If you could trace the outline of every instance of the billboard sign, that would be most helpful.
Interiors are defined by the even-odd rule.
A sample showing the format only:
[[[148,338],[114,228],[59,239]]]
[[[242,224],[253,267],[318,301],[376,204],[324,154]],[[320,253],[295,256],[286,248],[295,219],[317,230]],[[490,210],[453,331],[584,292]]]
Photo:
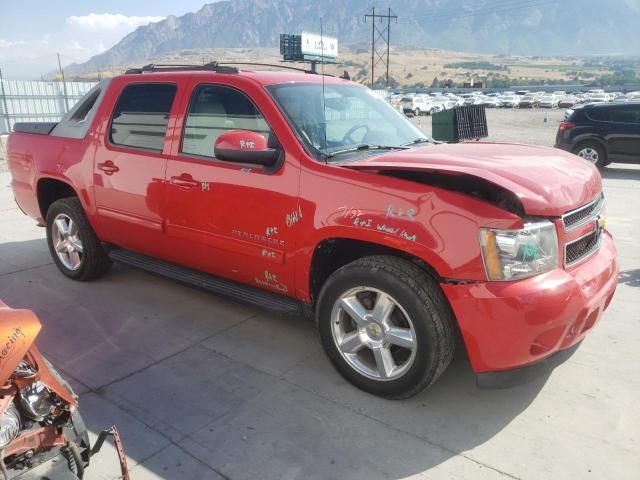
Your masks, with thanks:
[[[306,57],[315,57],[335,60],[338,55],[338,43],[337,38],[333,37],[321,36],[317,34],[305,32],[302,32],[301,39],[301,52]]]

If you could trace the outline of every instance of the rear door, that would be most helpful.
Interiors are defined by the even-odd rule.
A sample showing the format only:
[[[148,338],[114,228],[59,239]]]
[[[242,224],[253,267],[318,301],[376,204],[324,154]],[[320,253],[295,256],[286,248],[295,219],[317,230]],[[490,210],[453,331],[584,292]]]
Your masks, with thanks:
[[[170,142],[166,138],[172,107],[178,94],[178,85],[174,82],[143,82],[129,83],[121,80],[117,92],[117,97],[106,103],[111,106],[111,112],[105,113],[94,160],[93,181],[96,207],[101,239],[131,249],[160,256],[163,232],[161,210],[164,192],[164,179]]]
[[[166,233],[173,245],[174,260],[198,269],[284,294],[293,294],[293,269],[289,265],[296,235],[295,220],[301,215],[298,196],[300,170],[298,165],[285,154],[278,166],[269,168],[220,160],[214,156],[214,143],[221,134],[233,130],[248,130],[260,133],[274,146],[280,145],[271,127],[273,123],[257,105],[269,100],[264,90],[258,90],[259,99],[251,98],[243,85],[248,80],[237,77],[226,76],[229,83],[194,81],[185,114],[175,128],[176,142],[166,170],[166,206],[165,211]]]
[[[625,162],[635,162],[640,161],[640,105],[628,104],[630,105],[619,105],[611,108],[609,115],[609,128],[608,141],[610,154],[613,160]]]

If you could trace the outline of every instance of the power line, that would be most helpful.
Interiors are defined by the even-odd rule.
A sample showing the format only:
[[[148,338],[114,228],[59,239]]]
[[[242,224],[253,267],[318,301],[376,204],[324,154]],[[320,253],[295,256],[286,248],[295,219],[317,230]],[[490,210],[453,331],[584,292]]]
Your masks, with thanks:
[[[390,31],[391,19],[393,19],[397,22],[397,17],[389,7],[387,14],[375,14],[375,7],[372,7],[371,13],[364,15],[365,22],[366,24],[367,18],[371,18],[372,22],[372,42],[371,46],[372,50],[371,69],[371,86],[373,87],[375,80],[374,74],[376,65],[381,62],[386,66],[386,87],[389,88],[389,59]],[[380,43],[381,40],[386,46],[386,58],[376,49],[376,45]],[[381,25],[384,19],[386,19],[386,28],[380,29],[376,24],[376,19],[380,19]]]

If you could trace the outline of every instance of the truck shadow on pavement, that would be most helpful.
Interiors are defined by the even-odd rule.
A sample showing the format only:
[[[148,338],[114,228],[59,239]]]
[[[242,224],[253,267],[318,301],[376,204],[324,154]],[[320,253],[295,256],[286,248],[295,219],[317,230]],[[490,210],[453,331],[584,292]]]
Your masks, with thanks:
[[[600,170],[600,173],[603,179],[635,180],[640,180],[640,169],[629,168],[625,168],[624,164],[615,164],[618,165],[624,165],[621,167],[616,167],[608,166]]]
[[[147,470],[162,478],[216,478],[214,471],[228,478],[326,478],[399,479],[431,470],[428,478],[450,478],[453,471],[462,478],[500,478],[515,466],[521,438],[509,432],[501,453],[488,460],[485,453],[469,452],[492,438],[516,419],[538,395],[547,378],[506,390],[478,390],[464,348],[460,347],[450,368],[428,391],[406,401],[388,401],[358,391],[339,376],[322,353],[314,324],[298,317],[270,314],[116,264],[103,279],[82,284],[64,278],[52,264],[0,274],[0,297],[12,307],[33,309],[44,325],[37,344],[70,379],[80,395],[80,410],[93,433],[111,424],[118,425],[131,464],[133,478]],[[0,261],[16,258],[15,253],[47,251],[44,240],[0,244]],[[114,453],[104,453],[88,468],[101,475],[118,474]]]
[[[619,276],[618,283],[627,285],[633,287],[640,287],[640,269],[635,269],[633,270],[629,270],[621,271]]]

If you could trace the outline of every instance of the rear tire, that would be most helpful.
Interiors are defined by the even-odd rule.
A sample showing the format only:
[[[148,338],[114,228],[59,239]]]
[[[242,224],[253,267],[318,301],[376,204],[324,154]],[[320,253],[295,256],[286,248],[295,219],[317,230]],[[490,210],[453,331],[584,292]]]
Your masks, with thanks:
[[[592,141],[586,141],[581,143],[574,149],[573,153],[595,165],[596,167],[601,168],[605,167],[608,164],[606,151],[599,143]]]
[[[110,268],[111,262],[106,252],[100,243],[88,221],[78,197],[72,197],[55,201],[47,211],[46,220],[47,243],[54,262],[60,271],[69,278],[80,281],[89,281],[104,275]]]
[[[435,382],[451,363],[455,350],[455,319],[438,284],[431,276],[409,261],[391,256],[372,256],[357,260],[340,268],[329,277],[319,295],[317,312],[319,330],[325,352],[339,373],[355,386],[369,393],[391,399],[404,399],[417,394]]]
[[[419,117],[421,114],[421,112],[419,108],[416,108],[414,111],[414,115],[415,117]]]

